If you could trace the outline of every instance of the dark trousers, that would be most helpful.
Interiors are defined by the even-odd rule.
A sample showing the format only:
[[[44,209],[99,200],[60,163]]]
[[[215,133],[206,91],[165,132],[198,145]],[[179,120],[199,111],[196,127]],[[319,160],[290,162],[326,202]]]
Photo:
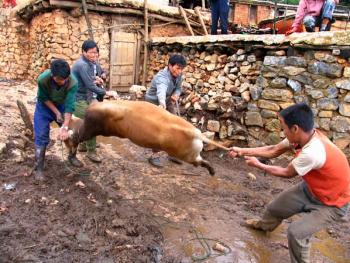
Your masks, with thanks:
[[[227,34],[228,24],[229,5],[229,1],[227,0],[212,0],[211,3],[211,16],[212,20],[211,31],[212,36],[217,34],[218,22],[220,18],[221,35],[222,34]]]
[[[37,102],[34,115],[34,125],[35,141],[35,145],[40,146],[47,146],[49,142],[50,136],[49,138],[50,132],[50,123],[54,121],[56,122],[56,116],[43,102],[37,101]],[[57,109],[60,111],[63,116],[64,113],[64,105],[56,105]]]

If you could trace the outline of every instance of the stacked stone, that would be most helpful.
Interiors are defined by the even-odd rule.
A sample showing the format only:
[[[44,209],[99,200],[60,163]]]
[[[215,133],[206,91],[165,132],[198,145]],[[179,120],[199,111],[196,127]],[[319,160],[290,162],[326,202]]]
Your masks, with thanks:
[[[0,26],[0,51],[2,55],[0,58],[0,77],[12,79],[23,79],[29,76],[30,79],[35,80],[37,76],[49,67],[50,63],[53,59],[60,58],[65,59],[71,65],[81,56],[81,46],[84,41],[89,38],[86,24],[84,16],[72,16],[71,14],[61,10],[55,10],[55,11],[38,15],[32,19],[31,24],[19,21],[18,18],[6,19]],[[110,39],[107,29],[110,25],[110,20],[108,16],[104,16],[94,13],[89,13],[89,15],[93,28],[107,28],[104,30],[100,30],[94,31],[94,39],[98,43],[100,50],[99,61],[103,68],[109,70],[109,61]]]
[[[28,37],[28,30],[24,22],[23,22],[17,18],[12,18],[6,15],[7,16],[2,17],[0,24],[0,77],[11,79],[24,79],[27,74],[29,55],[30,54],[23,52],[29,48]]]
[[[32,56],[31,67],[29,71],[29,76],[36,76],[49,67],[51,60],[58,58],[65,59],[71,66],[81,55],[81,44],[90,37],[88,37],[87,25],[83,16],[75,17],[64,11],[60,10],[55,10],[55,11],[36,16],[32,20],[31,30],[30,33]],[[99,61],[104,69],[109,69],[109,61],[110,39],[108,31],[99,30],[93,32],[95,41],[98,43],[100,51]],[[89,13],[89,15],[93,28],[109,27],[109,22],[106,17],[93,13]]]
[[[316,118],[316,126],[325,132],[342,149],[349,147],[350,141],[350,71],[349,62],[329,51],[321,52],[306,51],[295,56],[287,56],[285,50],[264,51],[264,56],[257,57],[253,51],[249,52],[239,49],[229,55],[218,52],[210,52],[193,47],[188,51],[181,51],[188,59],[188,64],[184,73],[183,89],[184,93],[180,100],[181,114],[207,134],[212,137],[216,134],[220,139],[239,140],[247,140],[250,145],[275,144],[283,138],[277,112],[297,102],[307,102],[312,108]],[[148,78],[149,82],[153,75],[165,66],[169,56],[164,47],[157,47],[152,50]]]
[[[275,143],[279,141],[282,136],[279,122],[276,115],[278,111],[285,108],[290,105],[299,102],[304,102],[308,104],[312,107],[316,121],[316,126],[328,134],[341,149],[345,149],[350,144],[350,106],[349,102],[350,94],[349,63],[344,59],[331,54],[331,52],[315,52],[311,51],[305,52],[303,56],[285,56],[284,51],[270,52],[265,56],[261,70],[261,74],[256,83],[258,92],[253,102],[251,102],[248,108],[250,108],[245,117],[245,125],[255,127],[249,129],[255,131],[255,138],[266,143]]]

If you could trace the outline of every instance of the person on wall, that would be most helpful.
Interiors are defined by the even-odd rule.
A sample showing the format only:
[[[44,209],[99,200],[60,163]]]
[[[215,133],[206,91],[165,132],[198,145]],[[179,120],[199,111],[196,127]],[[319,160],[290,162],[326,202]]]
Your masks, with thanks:
[[[333,13],[335,9],[336,4],[338,4],[340,0],[300,0],[294,22],[293,23],[291,29],[286,32],[286,36],[296,32],[300,32],[300,28],[302,24],[303,24],[307,32],[315,32],[315,30],[318,26],[319,31],[330,31],[331,25],[334,21],[333,17]]]

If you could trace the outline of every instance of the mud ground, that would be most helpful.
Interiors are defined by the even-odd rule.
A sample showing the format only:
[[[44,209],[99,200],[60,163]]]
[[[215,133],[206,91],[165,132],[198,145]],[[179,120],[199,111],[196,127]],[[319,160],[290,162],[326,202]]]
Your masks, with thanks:
[[[16,99],[22,99],[32,113],[34,108],[35,87],[27,82],[9,82],[1,80],[0,87],[3,94],[0,98],[0,184],[0,262],[216,262],[238,262],[277,263],[289,262],[286,230],[291,221],[298,217],[287,220],[273,233],[264,234],[245,228],[241,223],[247,218],[255,218],[262,214],[266,205],[277,194],[298,182],[298,178],[284,180],[263,174],[246,166],[241,160],[232,160],[220,151],[205,152],[203,156],[214,164],[217,174],[212,178],[205,169],[171,163],[163,156],[166,167],[162,169],[154,169],[146,162],[150,151],[134,145],[128,141],[115,138],[99,138],[100,144],[99,152],[104,159],[101,165],[92,164],[81,152],[78,157],[86,164],[81,170],[72,170],[65,161],[66,153],[60,142],[56,140],[54,133],[47,154],[45,171],[48,179],[44,184],[37,185],[30,174],[34,160],[33,145],[25,136],[26,132],[16,104]],[[344,221],[318,233],[313,239],[312,263],[350,263],[350,221]],[[211,249],[217,242],[225,248],[223,252]],[[288,161],[288,156],[274,162],[282,164]],[[247,174],[252,172],[258,179],[252,180]],[[16,186],[11,190],[4,189],[12,184]]]

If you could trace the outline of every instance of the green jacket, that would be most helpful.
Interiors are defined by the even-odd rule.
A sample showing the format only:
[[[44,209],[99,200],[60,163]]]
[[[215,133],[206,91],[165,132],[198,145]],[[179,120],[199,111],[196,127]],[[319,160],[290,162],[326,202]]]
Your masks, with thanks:
[[[38,101],[44,102],[49,100],[53,102],[55,105],[59,105],[64,104],[66,114],[67,113],[73,113],[75,109],[74,104],[75,106],[75,97],[78,87],[78,83],[75,77],[71,74],[69,78],[67,83],[63,87],[59,87],[56,83],[51,76],[51,70],[48,69],[39,76],[37,81],[38,85],[38,91],[37,95]]]

